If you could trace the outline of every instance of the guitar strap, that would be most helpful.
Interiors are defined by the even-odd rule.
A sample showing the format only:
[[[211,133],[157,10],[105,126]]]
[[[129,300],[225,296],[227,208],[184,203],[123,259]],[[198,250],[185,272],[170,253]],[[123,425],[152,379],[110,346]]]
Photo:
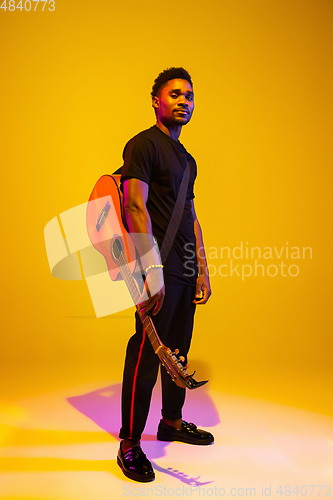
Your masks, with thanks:
[[[163,264],[165,264],[175,237],[178,230],[183,213],[185,204],[186,196],[188,188],[190,176],[190,165],[187,159],[187,163],[180,186],[177,198],[162,245],[160,252],[161,260]],[[121,168],[120,168],[112,174],[114,175],[121,175]]]
[[[161,258],[162,263],[165,264],[175,237],[178,230],[183,213],[185,204],[186,197],[190,176],[190,165],[187,159],[187,166],[186,166],[180,186],[177,199],[172,214],[165,236],[162,245],[160,252]]]

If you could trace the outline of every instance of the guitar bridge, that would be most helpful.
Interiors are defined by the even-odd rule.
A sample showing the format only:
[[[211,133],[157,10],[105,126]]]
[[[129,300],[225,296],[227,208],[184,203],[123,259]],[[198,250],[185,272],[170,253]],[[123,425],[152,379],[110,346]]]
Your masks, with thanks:
[[[108,200],[106,204],[100,214],[97,220],[97,223],[96,228],[98,232],[104,223],[109,211],[111,207],[110,203]]]

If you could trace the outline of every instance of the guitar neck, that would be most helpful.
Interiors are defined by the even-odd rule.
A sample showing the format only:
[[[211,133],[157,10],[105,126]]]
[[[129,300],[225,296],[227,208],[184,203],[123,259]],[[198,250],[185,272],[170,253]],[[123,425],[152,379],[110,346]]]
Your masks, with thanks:
[[[130,271],[127,263],[124,256],[122,252],[118,260],[118,264],[121,275],[127,286],[133,301],[137,305],[139,301],[141,295],[139,291],[137,282],[132,275]],[[157,333],[151,317],[144,312],[138,312],[139,315],[148,337],[155,353],[159,347],[163,345]]]

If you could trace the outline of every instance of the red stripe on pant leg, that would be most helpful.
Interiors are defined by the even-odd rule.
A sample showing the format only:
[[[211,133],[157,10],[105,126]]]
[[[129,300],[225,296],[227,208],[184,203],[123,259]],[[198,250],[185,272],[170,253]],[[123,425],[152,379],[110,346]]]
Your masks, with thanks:
[[[131,402],[130,423],[130,434],[129,438],[132,439],[133,423],[134,404],[135,392],[137,374],[139,365],[141,358],[142,351],[145,339],[145,328],[143,328],[143,336],[136,365],[135,370],[133,381],[132,393]]]

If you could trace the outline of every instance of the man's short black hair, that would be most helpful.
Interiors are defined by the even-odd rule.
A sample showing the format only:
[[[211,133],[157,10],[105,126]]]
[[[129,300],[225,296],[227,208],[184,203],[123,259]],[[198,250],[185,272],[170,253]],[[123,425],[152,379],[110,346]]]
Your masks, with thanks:
[[[182,67],[172,67],[168,68],[159,74],[155,80],[154,83],[151,94],[152,97],[156,96],[161,87],[166,84],[169,80],[178,79],[183,79],[188,81],[193,88],[193,85],[190,74]]]

